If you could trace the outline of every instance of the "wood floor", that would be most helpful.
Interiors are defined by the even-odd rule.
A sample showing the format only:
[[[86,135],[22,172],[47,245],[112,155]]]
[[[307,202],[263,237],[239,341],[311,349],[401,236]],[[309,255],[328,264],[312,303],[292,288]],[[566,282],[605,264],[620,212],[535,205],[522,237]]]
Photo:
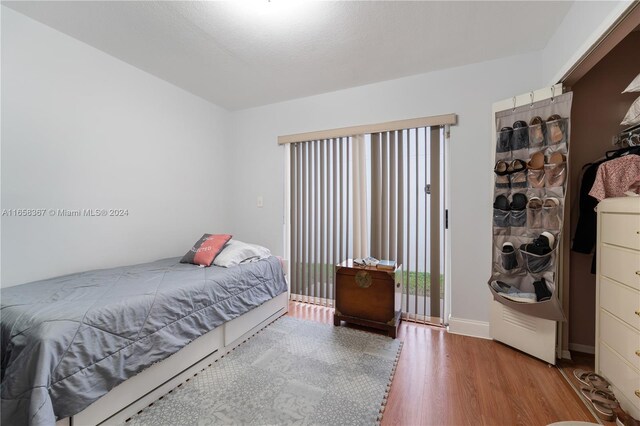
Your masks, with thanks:
[[[555,422],[572,420],[576,421],[597,422],[556,368],[497,342],[450,334],[441,328],[402,322],[398,337],[404,344],[381,425],[545,425]],[[333,324],[333,309],[291,301],[289,315],[297,318]]]

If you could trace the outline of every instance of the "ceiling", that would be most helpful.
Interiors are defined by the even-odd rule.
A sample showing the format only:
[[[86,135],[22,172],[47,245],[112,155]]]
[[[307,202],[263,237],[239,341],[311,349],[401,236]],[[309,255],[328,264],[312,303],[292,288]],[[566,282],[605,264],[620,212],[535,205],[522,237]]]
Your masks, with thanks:
[[[543,49],[570,8],[572,2],[490,2],[482,1],[460,2],[347,2],[287,0],[237,0],[227,2],[77,1],[9,1],[2,4],[225,108],[233,110],[272,103],[442,69]]]

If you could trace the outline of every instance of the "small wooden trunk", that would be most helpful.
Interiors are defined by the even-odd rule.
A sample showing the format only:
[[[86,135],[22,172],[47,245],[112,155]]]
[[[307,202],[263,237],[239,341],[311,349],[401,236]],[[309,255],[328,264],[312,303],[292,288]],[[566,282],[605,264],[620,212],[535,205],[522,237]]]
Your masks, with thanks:
[[[379,270],[375,267],[355,267],[350,259],[336,266],[336,293],[335,297],[336,307],[334,317],[334,325],[338,326],[343,321],[388,331],[389,337],[396,338],[397,330],[401,320],[401,313],[395,294],[401,290],[401,266],[397,267],[395,271],[387,271]]]

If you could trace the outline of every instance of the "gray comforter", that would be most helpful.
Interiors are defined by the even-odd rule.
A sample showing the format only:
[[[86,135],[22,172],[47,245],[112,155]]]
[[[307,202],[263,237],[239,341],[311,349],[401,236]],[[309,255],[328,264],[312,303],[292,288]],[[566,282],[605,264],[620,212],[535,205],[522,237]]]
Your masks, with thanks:
[[[55,420],[76,414],[121,382],[174,353],[199,336],[286,291],[287,287],[279,261],[275,257],[227,269],[216,267],[202,268],[188,264],[180,264],[178,257],[144,264],[80,273],[1,289],[1,399],[2,424],[22,424],[51,425]]]

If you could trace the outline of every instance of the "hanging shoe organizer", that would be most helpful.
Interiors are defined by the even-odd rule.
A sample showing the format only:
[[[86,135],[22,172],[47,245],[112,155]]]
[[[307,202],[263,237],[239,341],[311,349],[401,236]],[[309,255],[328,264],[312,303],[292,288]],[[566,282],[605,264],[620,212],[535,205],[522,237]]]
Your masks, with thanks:
[[[495,300],[519,312],[535,317],[556,321],[565,320],[558,294],[558,253],[563,230],[563,220],[568,172],[567,168],[569,152],[570,120],[572,93],[567,93],[557,97],[496,113],[496,148],[494,174],[492,275],[487,284]]]

